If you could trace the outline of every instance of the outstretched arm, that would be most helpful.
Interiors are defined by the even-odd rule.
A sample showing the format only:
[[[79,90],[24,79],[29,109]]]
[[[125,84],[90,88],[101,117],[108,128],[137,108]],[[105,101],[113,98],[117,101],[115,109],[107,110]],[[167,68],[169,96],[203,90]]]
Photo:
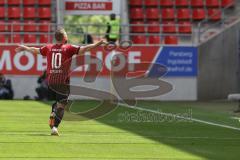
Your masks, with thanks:
[[[40,49],[35,47],[30,47],[23,45],[18,45],[18,47],[14,50],[17,52],[26,51],[30,52],[34,54],[40,54]]]
[[[78,54],[85,54],[83,53],[91,50],[103,44],[104,45],[109,44],[103,40],[101,40],[97,42],[96,43],[84,46],[81,47]]]

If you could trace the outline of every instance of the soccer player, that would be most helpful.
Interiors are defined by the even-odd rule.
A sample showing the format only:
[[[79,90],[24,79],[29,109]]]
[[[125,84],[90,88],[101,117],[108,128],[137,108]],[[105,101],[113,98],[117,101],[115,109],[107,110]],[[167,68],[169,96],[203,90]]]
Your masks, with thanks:
[[[84,52],[88,51],[97,47],[101,45],[103,45],[108,44],[102,40],[96,43],[84,46],[77,46],[69,44],[67,44],[68,38],[66,31],[62,28],[58,28],[55,33],[56,44],[49,44],[40,48],[24,46],[25,45],[20,45],[16,48],[16,52],[26,51],[30,52],[34,54],[40,54],[47,57],[47,73],[49,86],[51,82],[51,79],[57,79],[59,84],[63,83],[63,86],[69,85],[70,78],[68,74],[70,70],[72,56],[75,55],[84,54]],[[70,87],[65,88],[66,94],[60,94],[63,92],[59,92],[54,89],[50,87],[56,94],[56,101],[52,106],[52,111],[50,115],[49,126],[50,124],[51,131],[51,135],[59,135],[58,131],[58,127],[61,122],[62,119],[64,114],[64,109],[68,102],[69,88]],[[56,73],[63,73],[64,77],[63,77],[59,79],[59,78]],[[65,67],[61,67],[64,65],[65,63]]]

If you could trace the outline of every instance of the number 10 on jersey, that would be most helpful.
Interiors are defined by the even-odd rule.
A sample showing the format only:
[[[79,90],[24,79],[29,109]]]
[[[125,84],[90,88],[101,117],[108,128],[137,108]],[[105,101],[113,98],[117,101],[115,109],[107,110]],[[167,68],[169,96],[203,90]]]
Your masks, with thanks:
[[[62,59],[62,54],[60,53],[53,53],[52,56],[52,69],[59,69],[61,67]]]

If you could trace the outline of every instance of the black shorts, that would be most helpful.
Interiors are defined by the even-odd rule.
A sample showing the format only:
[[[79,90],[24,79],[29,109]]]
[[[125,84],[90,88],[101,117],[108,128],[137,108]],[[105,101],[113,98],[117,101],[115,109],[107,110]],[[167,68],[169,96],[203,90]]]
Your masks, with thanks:
[[[55,98],[56,102],[63,104],[67,105],[66,104],[68,103],[68,99],[69,93],[70,92],[69,85],[57,85],[53,86],[49,86],[49,90],[50,88],[55,95]]]

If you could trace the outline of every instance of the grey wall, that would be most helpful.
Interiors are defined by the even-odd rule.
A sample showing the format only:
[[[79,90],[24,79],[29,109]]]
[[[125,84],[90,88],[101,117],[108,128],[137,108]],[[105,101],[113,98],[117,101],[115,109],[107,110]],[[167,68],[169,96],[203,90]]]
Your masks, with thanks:
[[[177,77],[179,78],[163,78],[161,79],[167,82],[168,82],[173,85],[173,90],[168,93],[164,95],[159,96],[150,98],[144,98],[150,100],[167,100],[180,101],[186,100],[195,101],[197,98],[197,91],[196,87],[197,79],[195,78]],[[33,99],[36,95],[35,88],[38,86],[37,81],[38,77],[36,76],[7,76],[8,79],[11,79],[14,91],[15,92],[14,97],[16,99],[22,99],[24,96],[29,95]],[[87,83],[82,80],[82,78],[78,77],[74,77],[72,78],[71,79],[71,85],[82,86],[83,86],[114,94],[114,95],[118,96],[116,91],[114,91],[109,78],[102,78],[104,77],[99,78],[93,83]],[[88,99],[91,97],[75,96],[71,96],[72,99]],[[149,90],[149,86],[144,86],[140,88],[137,89],[142,90]],[[108,99],[108,97],[105,98]]]
[[[198,100],[221,99],[226,98],[229,93],[235,93],[239,91],[238,83],[240,82],[238,76],[238,67],[239,63],[238,48],[238,33],[240,29],[240,23],[237,24],[230,27],[220,34],[199,46],[199,57],[198,88]]]

